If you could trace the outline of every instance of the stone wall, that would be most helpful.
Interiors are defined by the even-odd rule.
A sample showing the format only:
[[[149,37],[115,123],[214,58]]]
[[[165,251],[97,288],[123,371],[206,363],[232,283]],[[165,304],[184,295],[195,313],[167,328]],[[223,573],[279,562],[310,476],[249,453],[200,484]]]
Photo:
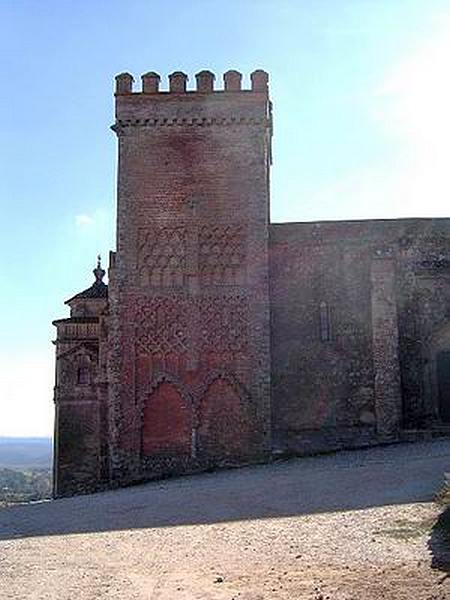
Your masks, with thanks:
[[[388,438],[395,438],[401,427],[419,427],[438,419],[436,389],[429,381],[429,348],[438,331],[448,322],[450,303],[450,273],[448,259],[450,255],[450,219],[403,219],[405,220],[271,224],[270,262],[272,365],[272,412],[274,443],[277,448],[306,452],[373,443]]]

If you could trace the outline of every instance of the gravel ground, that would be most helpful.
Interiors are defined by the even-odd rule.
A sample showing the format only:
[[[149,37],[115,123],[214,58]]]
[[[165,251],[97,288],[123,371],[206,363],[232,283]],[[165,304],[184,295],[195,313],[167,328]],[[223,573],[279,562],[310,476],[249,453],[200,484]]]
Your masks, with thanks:
[[[376,600],[450,600],[450,549],[442,527],[442,508],[432,501],[450,467],[450,440],[437,440],[432,442],[400,445],[312,458],[298,459],[262,466],[175,479],[95,495],[0,509],[0,600],[88,600],[100,598],[111,600],[187,600],[200,599],[223,600]]]

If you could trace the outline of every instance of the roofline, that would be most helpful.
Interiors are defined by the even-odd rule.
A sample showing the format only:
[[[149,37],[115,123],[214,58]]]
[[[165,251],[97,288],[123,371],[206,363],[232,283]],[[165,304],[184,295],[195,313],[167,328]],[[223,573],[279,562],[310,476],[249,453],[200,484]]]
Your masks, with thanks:
[[[88,316],[84,317],[71,317],[59,319],[52,321],[52,324],[56,326],[59,324],[66,323],[95,323],[99,322],[99,317],[91,316]]]
[[[424,222],[439,221],[443,222],[446,221],[450,221],[450,216],[448,217],[407,217],[391,218],[387,219],[383,218],[365,219],[334,219],[314,221],[296,221],[274,222],[270,222],[270,226],[277,226],[304,225],[338,224],[356,224],[379,223],[385,222],[390,223]]]
[[[96,300],[94,301],[101,300],[106,300],[108,296],[102,296],[98,297],[92,296],[94,297],[82,297],[81,295],[91,288],[87,288],[87,289],[80,292],[76,294],[64,302],[64,304],[71,304],[69,303],[76,299],[85,300]],[[108,285],[104,284],[107,289],[108,289]]]

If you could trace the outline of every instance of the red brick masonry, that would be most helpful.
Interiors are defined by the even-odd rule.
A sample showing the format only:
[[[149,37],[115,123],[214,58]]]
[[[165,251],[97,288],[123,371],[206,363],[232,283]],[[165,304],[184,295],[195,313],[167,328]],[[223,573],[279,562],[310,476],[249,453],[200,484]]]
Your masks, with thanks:
[[[144,74],[142,92],[132,92],[133,78],[125,73],[116,78],[116,121],[112,128],[118,136],[117,251],[110,256],[108,292],[89,289],[69,300],[71,318],[57,321],[57,375],[56,379],[55,494],[65,495],[218,466],[268,460],[272,451],[311,452],[396,440],[402,427],[430,427],[445,421],[446,388],[438,378],[436,365],[450,346],[450,219],[412,219],[385,221],[269,224],[269,180],[272,122],[267,73],[254,71],[251,90],[241,89],[241,75],[233,70],[224,75],[224,89],[215,89],[214,74],[204,70],[196,76],[196,91],[187,90],[187,76],[179,71],[169,77],[171,91],[159,91],[160,76],[152,72]]]

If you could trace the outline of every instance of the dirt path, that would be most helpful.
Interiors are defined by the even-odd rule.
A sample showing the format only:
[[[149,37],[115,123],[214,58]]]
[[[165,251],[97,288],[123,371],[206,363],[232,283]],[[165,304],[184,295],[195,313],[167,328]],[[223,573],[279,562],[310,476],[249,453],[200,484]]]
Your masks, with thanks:
[[[450,600],[450,582],[446,569],[450,564],[450,550],[440,522],[436,522],[442,509],[431,501],[450,465],[450,440],[397,446],[280,463],[272,465],[183,478],[108,493],[0,510],[0,600],[46,599],[71,600],[109,599],[144,600],[263,600],[272,599],[289,600],[379,600]]]

